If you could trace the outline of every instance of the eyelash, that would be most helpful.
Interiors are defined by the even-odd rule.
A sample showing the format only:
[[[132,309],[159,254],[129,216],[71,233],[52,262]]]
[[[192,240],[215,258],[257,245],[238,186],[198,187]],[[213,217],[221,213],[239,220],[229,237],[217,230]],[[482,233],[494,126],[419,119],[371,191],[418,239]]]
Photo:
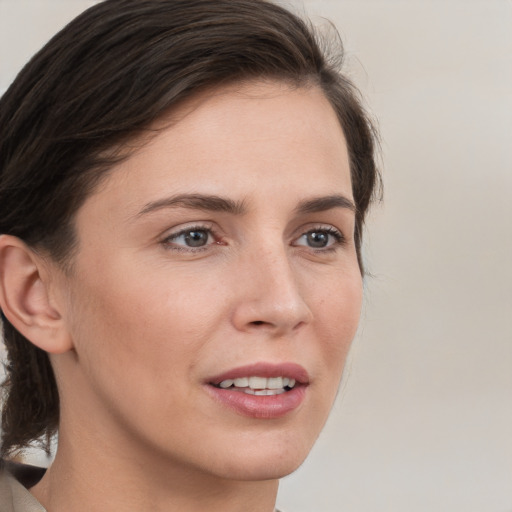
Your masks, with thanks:
[[[211,225],[194,225],[183,229],[164,238],[161,242],[168,250],[191,253],[196,253],[208,250],[211,245],[220,244],[220,237],[212,227]],[[320,226],[320,225],[307,230],[294,240],[294,245],[300,247],[308,247],[316,253],[334,252],[338,247],[346,244],[346,239],[342,232],[331,226]],[[334,238],[334,242],[325,247],[317,248],[300,244],[296,244],[297,241],[313,233],[324,233]],[[182,245],[177,245],[173,242],[180,237],[193,232],[206,232],[208,236],[207,242],[204,246],[193,247]],[[215,241],[207,243],[211,236]]]
[[[166,249],[182,252],[189,252],[195,253],[207,250],[212,244],[208,242],[205,246],[194,247],[175,245],[173,242],[181,236],[194,232],[207,232],[208,238],[212,237],[215,241],[212,243],[218,244],[218,238],[220,238],[212,227],[211,225],[193,225],[195,226],[190,226],[183,229],[166,237],[162,242]]]
[[[326,247],[316,248],[309,246],[314,252],[319,253],[332,252],[337,250],[337,248],[346,244],[346,239],[342,232],[335,228],[331,226],[318,226],[308,230],[299,236],[296,240],[300,240],[301,238],[314,233],[325,233],[329,236],[334,237],[334,242]],[[302,247],[308,247],[307,245]]]

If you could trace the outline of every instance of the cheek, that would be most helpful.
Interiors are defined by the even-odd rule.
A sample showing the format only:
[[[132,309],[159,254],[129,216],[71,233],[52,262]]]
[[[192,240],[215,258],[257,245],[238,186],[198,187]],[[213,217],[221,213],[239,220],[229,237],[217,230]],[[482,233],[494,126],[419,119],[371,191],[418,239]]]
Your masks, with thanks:
[[[337,389],[349,349],[357,330],[360,317],[362,301],[362,280],[359,272],[353,272],[349,274],[340,275],[339,279],[333,280],[327,291],[318,303],[318,310],[316,318],[319,323],[318,329],[321,335],[322,343],[323,360],[333,387]]]
[[[74,288],[71,332],[75,343],[82,394],[91,405],[88,409],[108,411],[136,429],[151,429],[144,418],[151,418],[158,424],[157,417],[168,422],[170,411],[183,407],[182,401],[189,399],[192,370],[198,359],[215,319],[211,311],[198,315],[206,306],[200,303],[195,289],[188,288],[188,293],[177,293],[174,285],[181,287],[184,283],[179,279],[174,279],[168,286],[164,280],[153,279],[150,273],[139,277],[132,274],[112,272],[103,272],[101,276],[78,283]],[[132,411],[138,411],[135,418]]]
[[[104,357],[115,359],[117,369],[122,364],[137,371],[145,366],[155,373],[168,371],[170,361],[174,368],[179,368],[178,361],[186,360],[205,340],[206,335],[219,318],[219,301],[211,301],[211,292],[204,280],[199,283],[185,273],[174,272],[172,276],[157,272],[125,270],[121,264],[116,270],[103,268],[102,272],[87,274],[97,276],[81,280],[75,288],[72,317],[77,320],[73,328],[78,351],[86,351],[93,357],[92,350]]]

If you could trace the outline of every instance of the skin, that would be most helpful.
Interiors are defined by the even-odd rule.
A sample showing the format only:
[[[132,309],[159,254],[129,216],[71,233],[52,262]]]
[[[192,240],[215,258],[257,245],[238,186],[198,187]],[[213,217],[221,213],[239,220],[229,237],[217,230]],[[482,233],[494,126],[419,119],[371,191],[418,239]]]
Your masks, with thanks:
[[[354,215],[346,142],[334,111],[317,88],[292,89],[281,83],[264,82],[219,89],[189,101],[160,123],[161,132],[113,170],[79,210],[75,221],[80,245],[69,274],[33,255],[27,256],[38,269],[38,282],[25,302],[39,304],[54,337],[25,329],[32,341],[50,352],[60,391],[61,417],[58,454],[48,473],[32,492],[49,511],[237,511],[272,512],[279,478],[295,470],[308,454],[330,411],[359,318],[362,294],[362,281],[353,239]],[[310,375],[305,398],[298,408],[278,419],[248,418],[228,408],[205,393],[205,380],[228,370],[257,362],[292,362],[302,365]],[[221,211],[184,204],[163,206],[179,193],[222,197],[236,204],[242,211]],[[329,205],[320,211],[296,211],[301,202],[334,195],[345,197],[346,204]],[[200,232],[204,246],[189,248],[184,229]],[[21,261],[22,246],[11,241],[9,262]],[[311,247],[311,231],[319,232],[326,247]]]

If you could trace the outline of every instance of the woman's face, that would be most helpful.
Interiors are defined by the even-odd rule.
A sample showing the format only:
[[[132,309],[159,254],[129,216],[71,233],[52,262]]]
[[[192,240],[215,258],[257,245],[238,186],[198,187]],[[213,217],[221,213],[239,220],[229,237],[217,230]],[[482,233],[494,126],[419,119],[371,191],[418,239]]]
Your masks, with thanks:
[[[292,471],[303,461],[322,428],[334,400],[349,346],[357,329],[363,287],[353,239],[354,211],[346,143],[334,111],[318,88],[295,89],[273,82],[242,85],[218,90],[181,106],[172,118],[176,120],[114,169],[79,210],[76,219],[79,247],[71,275],[62,278],[64,320],[75,350],[52,358],[61,387],[62,432],[81,429],[97,444],[108,446],[109,454],[140,459],[154,455],[175,465],[227,478],[246,479],[277,478]]]

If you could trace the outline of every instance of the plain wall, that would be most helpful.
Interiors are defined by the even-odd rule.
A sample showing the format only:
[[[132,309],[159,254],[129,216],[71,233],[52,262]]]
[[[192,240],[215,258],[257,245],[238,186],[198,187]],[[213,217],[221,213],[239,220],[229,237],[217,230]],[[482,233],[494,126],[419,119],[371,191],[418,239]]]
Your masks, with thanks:
[[[512,2],[508,0],[307,0],[284,3],[309,14],[318,25],[325,25],[322,16],[331,19],[340,30],[347,52],[346,68],[359,86],[381,129],[385,202],[374,209],[368,228],[365,252],[371,276],[366,279],[365,310],[337,404],[310,458],[297,473],[283,480],[278,503],[284,512],[512,512]],[[64,23],[93,2],[78,0],[0,0],[0,94],[7,86],[23,63]]]

